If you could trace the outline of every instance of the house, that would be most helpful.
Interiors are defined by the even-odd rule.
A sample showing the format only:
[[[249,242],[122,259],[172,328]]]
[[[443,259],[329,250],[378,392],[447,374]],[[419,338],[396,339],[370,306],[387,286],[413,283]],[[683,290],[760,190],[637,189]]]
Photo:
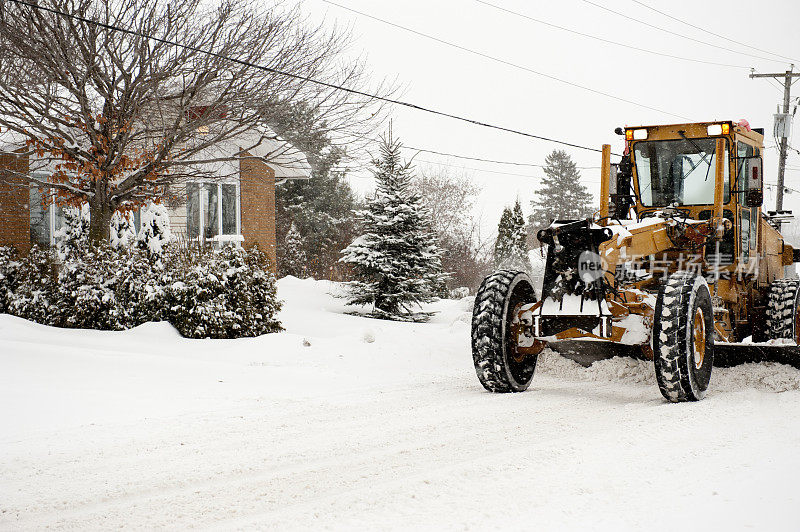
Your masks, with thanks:
[[[274,265],[276,261],[276,230],[275,185],[286,179],[309,179],[311,171],[305,156],[284,142],[268,139],[257,142],[245,142],[252,139],[238,139],[241,141],[214,146],[215,158],[228,158],[238,153],[234,160],[203,166],[202,177],[191,178],[170,189],[170,197],[165,200],[170,219],[171,231],[182,239],[216,245],[231,242],[246,246],[255,245],[268,254]],[[56,205],[43,206],[39,187],[29,186],[19,174],[30,174],[31,162],[28,157],[13,154],[11,149],[0,153],[0,246],[9,245],[26,254],[32,244],[53,245],[55,232],[64,224],[62,209]],[[242,154],[240,145],[257,146]]]

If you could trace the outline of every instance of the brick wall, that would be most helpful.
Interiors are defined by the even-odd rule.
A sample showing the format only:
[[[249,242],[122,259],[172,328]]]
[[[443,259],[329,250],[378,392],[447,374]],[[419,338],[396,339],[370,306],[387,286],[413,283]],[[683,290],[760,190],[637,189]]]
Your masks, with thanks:
[[[0,154],[0,245],[10,245],[15,247],[22,253],[27,253],[31,247],[30,234],[29,192],[25,180],[9,172],[29,173],[29,162],[27,156],[17,156],[9,154]]]
[[[240,196],[241,218],[241,232],[244,238],[244,246],[250,246],[255,244],[271,258],[274,272],[276,263],[276,222],[275,199],[275,178],[274,170],[261,161],[244,156],[240,161]]]

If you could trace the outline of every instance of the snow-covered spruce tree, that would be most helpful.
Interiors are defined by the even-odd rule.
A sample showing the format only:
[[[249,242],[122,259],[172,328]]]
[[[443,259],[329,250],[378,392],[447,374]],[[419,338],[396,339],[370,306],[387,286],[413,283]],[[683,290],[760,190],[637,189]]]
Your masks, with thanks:
[[[513,209],[505,208],[498,227],[498,237],[496,242],[494,255],[496,268],[530,272],[531,268],[528,253],[526,225],[519,200],[518,198]]]
[[[349,284],[350,291],[348,305],[373,305],[373,316],[387,319],[424,320],[431,315],[411,310],[433,300],[448,277],[442,270],[439,248],[419,196],[413,189],[411,165],[401,160],[401,142],[393,139],[390,132],[388,137],[383,137],[380,147],[380,157],[373,161],[376,192],[367,202],[367,208],[356,213],[364,232],[342,251],[341,261],[352,266],[356,280]]]
[[[500,265],[505,262],[507,258],[511,256],[513,243],[512,212],[509,207],[505,207],[498,224],[498,234],[494,248],[494,258],[495,268],[500,268]]]
[[[529,217],[529,227],[532,234],[550,224],[551,220],[558,219],[584,219],[592,215],[593,209],[592,204],[593,200],[592,196],[580,182],[580,173],[575,164],[566,152],[561,150],[555,150],[546,157],[544,170],[545,176],[535,198],[531,203],[532,213]]]
[[[519,199],[518,198],[512,211],[511,225],[512,229],[511,241],[512,241],[511,255],[501,267],[509,269],[513,269],[528,272],[532,271],[529,256],[529,252],[525,219],[523,215]]]
[[[307,257],[304,246],[303,238],[293,222],[284,240],[283,253],[283,269],[282,273],[300,278],[305,278],[307,274]]]

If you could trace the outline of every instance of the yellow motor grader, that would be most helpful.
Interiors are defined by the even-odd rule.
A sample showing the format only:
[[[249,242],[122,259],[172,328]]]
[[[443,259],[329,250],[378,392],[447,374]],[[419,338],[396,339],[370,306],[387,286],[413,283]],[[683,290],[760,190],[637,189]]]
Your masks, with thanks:
[[[616,132],[625,136],[625,150],[619,163],[612,166],[610,144],[602,148],[600,208],[590,220],[556,220],[536,234],[548,254],[539,297],[529,276],[523,272],[498,270],[484,280],[476,297],[472,323],[472,352],[478,379],[491,392],[520,392],[530,386],[539,353],[547,346],[563,352],[611,355],[622,353],[653,360],[660,392],[669,402],[702,400],[709,383],[713,365],[733,361],[742,352],[756,353],[749,359],[795,357],[800,339],[800,282],[792,272],[800,253],[784,242],[779,229],[789,212],[762,211],[764,181],[762,171],[763,130],[751,130],[747,123],[727,121],[619,128]]]

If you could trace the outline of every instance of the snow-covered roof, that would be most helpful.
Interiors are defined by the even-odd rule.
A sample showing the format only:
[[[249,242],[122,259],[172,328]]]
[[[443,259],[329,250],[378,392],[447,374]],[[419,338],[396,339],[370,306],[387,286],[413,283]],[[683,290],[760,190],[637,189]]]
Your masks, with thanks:
[[[0,152],[12,152],[25,147],[26,138],[22,135],[16,132],[7,130],[0,132]]]
[[[273,169],[277,180],[292,179],[311,179],[311,167],[305,154],[270,130],[259,134],[254,132],[234,139],[220,142],[208,149],[199,158],[206,157],[210,159],[231,157],[243,150],[247,150],[254,157],[262,158],[268,166]],[[16,132],[4,131],[0,133],[0,152],[12,152],[24,147],[26,138]],[[231,160],[227,165],[229,169],[223,169],[227,164],[221,162],[211,163],[211,166],[219,166],[219,174],[229,174],[233,169]]]
[[[275,179],[311,179],[311,167],[305,154],[271,131],[266,131],[262,137],[254,133],[238,140],[237,144],[239,149],[247,149],[252,156],[263,158],[268,166],[275,170]]]

